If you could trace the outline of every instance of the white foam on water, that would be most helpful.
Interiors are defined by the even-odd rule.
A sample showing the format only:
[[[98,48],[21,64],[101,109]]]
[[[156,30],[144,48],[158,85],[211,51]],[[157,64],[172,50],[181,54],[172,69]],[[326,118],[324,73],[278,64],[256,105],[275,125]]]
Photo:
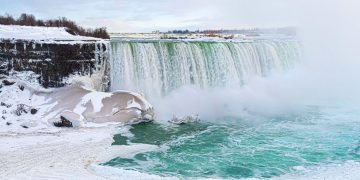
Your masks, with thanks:
[[[302,167],[297,167],[295,171],[291,173],[286,174],[279,177],[273,177],[269,179],[276,180],[290,180],[288,179],[297,180],[322,180],[326,179],[333,180],[356,180],[360,179],[360,163],[353,161],[349,161],[343,164],[327,165],[308,168]],[[118,167],[114,167],[95,165],[91,165],[91,170],[106,177],[110,179],[125,179],[129,178],[154,179],[180,179],[177,177],[168,177],[150,174],[133,170],[126,169]],[[241,178],[248,180],[259,180],[259,178]],[[214,178],[195,178],[199,179],[209,180]],[[220,177],[215,179],[221,179]]]
[[[160,149],[160,147],[155,145],[145,144],[140,144],[132,143],[134,144],[126,145],[116,145],[116,147],[121,149],[121,151],[117,153],[117,156],[123,158],[134,158],[135,155],[138,154],[152,151],[156,151],[156,150]]]
[[[94,165],[92,165],[88,168],[98,174],[101,174],[101,176],[105,176],[108,179],[124,180],[133,179],[138,179],[151,180],[156,179],[169,180],[173,180],[178,179],[180,178],[172,177],[166,177],[144,173],[137,171],[133,170],[129,170],[121,168],[106,166]]]

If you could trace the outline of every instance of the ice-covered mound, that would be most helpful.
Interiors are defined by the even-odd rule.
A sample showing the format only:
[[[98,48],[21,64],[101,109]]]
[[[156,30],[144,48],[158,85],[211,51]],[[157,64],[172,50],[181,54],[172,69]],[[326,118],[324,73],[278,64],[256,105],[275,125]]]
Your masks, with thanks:
[[[140,95],[132,92],[122,91],[110,93],[100,92],[94,91],[77,84],[67,87],[55,89],[45,89],[34,82],[29,81],[25,81],[19,77],[14,76],[8,77],[2,75],[0,85],[0,119],[0,131],[4,132],[11,131],[15,132],[33,130],[44,128],[54,127],[54,122],[60,122],[60,116],[66,117],[73,120],[76,118],[77,122],[71,122],[76,126],[93,126],[102,123],[129,123],[146,120],[152,120],[154,115],[152,106]]]
[[[154,115],[152,106],[140,95],[136,93],[125,91],[120,91],[109,93],[89,90],[77,85],[73,85],[75,86],[57,89],[48,97],[51,98],[49,104],[55,103],[55,105],[50,112],[60,112],[69,111],[82,116],[78,119],[84,119],[85,122],[101,123],[112,122],[119,122],[124,123],[152,120]],[[57,119],[60,114],[54,117]],[[50,119],[51,122],[54,119]]]

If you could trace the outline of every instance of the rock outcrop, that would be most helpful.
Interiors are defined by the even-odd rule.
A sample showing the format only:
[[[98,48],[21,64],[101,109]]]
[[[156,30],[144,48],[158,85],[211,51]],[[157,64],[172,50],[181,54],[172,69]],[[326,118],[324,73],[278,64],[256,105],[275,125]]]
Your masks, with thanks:
[[[38,82],[45,87],[62,87],[69,83],[65,80],[71,75],[90,76],[96,73],[103,73],[102,77],[103,89],[99,90],[107,90],[110,84],[109,77],[109,42],[100,40],[98,41],[55,41],[21,40],[14,40],[4,39],[0,41],[0,74],[7,75],[11,74],[12,71],[34,71],[38,76]]]

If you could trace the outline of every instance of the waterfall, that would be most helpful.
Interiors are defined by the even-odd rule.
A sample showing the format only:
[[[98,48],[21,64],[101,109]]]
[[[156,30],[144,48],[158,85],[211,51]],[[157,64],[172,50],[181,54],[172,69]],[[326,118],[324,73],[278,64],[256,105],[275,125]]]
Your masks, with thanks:
[[[301,52],[301,48],[299,42],[294,40],[260,40],[249,42],[208,42],[160,41],[130,41],[112,40],[111,45],[111,54],[112,58],[111,63],[112,70],[111,77],[112,90],[126,89],[143,93],[148,96],[163,96],[176,89],[186,85],[194,85],[204,89],[227,86],[230,87],[239,87],[246,83],[252,78],[257,76],[264,77],[268,76],[274,71],[278,72],[285,71],[293,67],[299,59]]]

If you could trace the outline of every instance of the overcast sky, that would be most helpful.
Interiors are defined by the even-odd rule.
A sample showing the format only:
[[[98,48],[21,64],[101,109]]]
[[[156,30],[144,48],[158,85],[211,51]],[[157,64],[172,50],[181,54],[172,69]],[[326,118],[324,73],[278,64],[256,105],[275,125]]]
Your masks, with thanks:
[[[7,13],[16,16],[24,12],[33,14],[39,18],[55,18],[64,16],[77,22],[86,27],[93,27],[106,26],[110,32],[149,32],[155,30],[159,30],[163,31],[177,29],[214,29],[221,28],[225,29],[257,27],[271,27],[292,26],[297,25],[300,17],[305,14],[298,9],[314,8],[312,1],[306,0],[0,0],[0,12],[3,14]],[[313,0],[318,2],[323,0]],[[322,2],[326,3],[332,0]]]

